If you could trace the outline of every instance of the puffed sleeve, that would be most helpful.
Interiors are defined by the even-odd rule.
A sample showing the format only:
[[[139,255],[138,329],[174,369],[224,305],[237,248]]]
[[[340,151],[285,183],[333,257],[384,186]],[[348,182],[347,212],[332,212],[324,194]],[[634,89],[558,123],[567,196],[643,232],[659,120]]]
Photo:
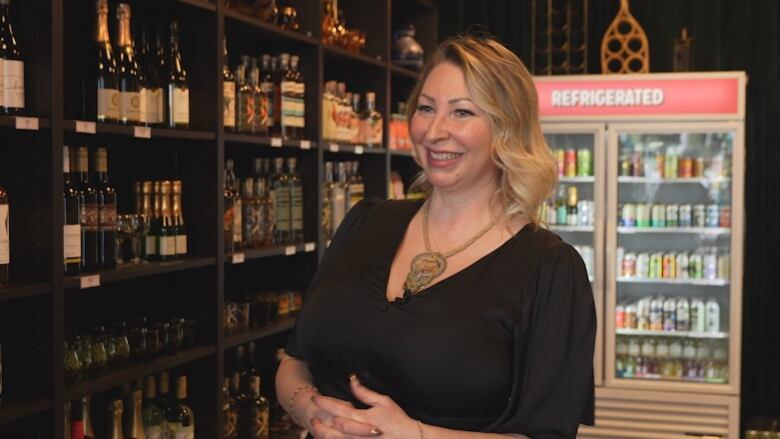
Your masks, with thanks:
[[[350,209],[336,231],[330,243],[326,249],[322,260],[318,266],[317,270],[309,286],[304,294],[304,306],[305,308],[306,299],[312,290],[317,286],[323,275],[329,271],[334,263],[348,246],[347,240],[356,235],[355,231],[361,227],[372,208],[382,201],[374,198],[365,198]],[[285,349],[287,354],[305,361],[305,357],[299,346],[297,338],[297,323],[291,332]]]
[[[514,362],[516,368],[512,383],[511,395],[506,409],[500,418],[488,431],[499,433],[520,433],[535,439],[558,438],[575,438],[579,423],[593,424],[594,400],[593,364],[596,329],[596,315],[592,292],[586,269],[578,252],[570,245],[560,242],[544,256],[535,281],[530,285],[513,332],[515,345]]]

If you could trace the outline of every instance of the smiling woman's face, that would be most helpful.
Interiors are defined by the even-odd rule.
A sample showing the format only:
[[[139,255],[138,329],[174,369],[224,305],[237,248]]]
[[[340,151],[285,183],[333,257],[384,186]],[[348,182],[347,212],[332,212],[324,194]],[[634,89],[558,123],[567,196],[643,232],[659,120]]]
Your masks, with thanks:
[[[437,66],[431,71],[423,85],[410,126],[410,133],[417,155],[428,180],[434,188],[448,192],[458,192],[478,185],[497,184],[498,170],[491,159],[492,136],[490,122],[487,115],[475,105],[467,88],[462,70],[452,63],[446,62]]]

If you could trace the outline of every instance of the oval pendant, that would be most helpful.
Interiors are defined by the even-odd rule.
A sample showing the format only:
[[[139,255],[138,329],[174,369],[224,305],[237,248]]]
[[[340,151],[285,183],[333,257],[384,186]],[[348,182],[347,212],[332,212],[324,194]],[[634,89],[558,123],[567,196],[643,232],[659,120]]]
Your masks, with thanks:
[[[403,287],[409,290],[413,293],[416,293],[431,283],[434,279],[442,274],[446,269],[447,265],[446,260],[440,253],[432,252],[418,254],[412,261],[410,265],[410,269]]]

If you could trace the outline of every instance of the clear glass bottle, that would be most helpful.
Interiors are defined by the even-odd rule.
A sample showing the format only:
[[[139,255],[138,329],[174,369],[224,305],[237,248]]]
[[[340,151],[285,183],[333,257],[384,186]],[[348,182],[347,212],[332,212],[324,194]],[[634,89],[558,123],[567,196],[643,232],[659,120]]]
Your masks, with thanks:
[[[383,125],[382,116],[376,109],[376,96],[374,92],[368,92],[366,95],[366,109],[361,120],[362,132],[361,136],[368,147],[382,147],[383,143]]]
[[[234,247],[239,247],[243,241],[242,232],[242,205],[239,187],[239,183],[234,172],[234,159],[226,159],[226,166],[227,170],[226,179],[226,184],[231,190],[233,201],[233,207],[232,218],[233,222],[232,229],[232,239]]]
[[[288,173],[288,183],[290,188],[291,228],[291,242],[296,243],[302,243],[304,240],[304,227],[303,223],[304,213],[304,203],[303,186],[301,178],[296,169],[297,165],[297,158],[291,157],[287,159],[289,175]]]
[[[258,198],[255,193],[255,188],[254,179],[250,177],[245,179],[242,185],[242,221],[243,231],[242,235],[243,239],[242,245],[249,247],[258,247],[260,244],[260,203]]]
[[[224,171],[223,186],[223,200],[224,204],[223,219],[223,233],[225,252],[228,253],[233,253],[235,250],[235,245],[233,239],[233,219],[235,199],[227,167]]]
[[[163,416],[157,402],[157,393],[155,376],[147,376],[145,382],[144,397],[142,405],[142,421],[144,432],[146,439],[162,439],[162,420]]]
[[[363,199],[365,195],[365,188],[361,174],[359,172],[359,161],[349,162],[348,185],[348,206],[347,210],[351,209],[355,205]]]
[[[269,186],[271,193],[271,197],[273,201],[276,224],[274,236],[274,243],[278,245],[289,243],[291,239],[291,228],[290,189],[288,181],[288,176],[284,172],[283,168],[284,164],[284,158],[278,157],[274,159],[274,166],[275,170],[269,179]]]
[[[262,246],[273,244],[273,240],[275,228],[275,217],[274,204],[269,192],[267,178],[255,178],[255,195],[258,199],[259,219],[259,233],[257,245]]]
[[[267,108],[268,104],[267,97],[260,84],[260,71],[257,58],[252,58],[249,73],[249,86],[252,90],[254,115],[252,127],[253,134],[267,134]]]
[[[296,138],[297,134],[296,119],[297,91],[297,86],[295,74],[290,68],[290,55],[283,52],[280,56],[280,72],[282,72],[280,78],[280,86],[279,90],[281,94],[280,111],[280,134],[282,138],[291,139]]]
[[[179,376],[177,382],[176,397],[167,413],[167,424],[168,438],[183,439],[194,439],[195,435],[195,419],[187,398],[187,376]]]
[[[255,116],[253,90],[247,79],[248,74],[247,70],[249,57],[243,56],[241,64],[236,67],[235,77],[237,81],[237,89],[238,97],[236,102],[237,108],[237,130],[242,133],[251,133],[255,124],[254,120]]]

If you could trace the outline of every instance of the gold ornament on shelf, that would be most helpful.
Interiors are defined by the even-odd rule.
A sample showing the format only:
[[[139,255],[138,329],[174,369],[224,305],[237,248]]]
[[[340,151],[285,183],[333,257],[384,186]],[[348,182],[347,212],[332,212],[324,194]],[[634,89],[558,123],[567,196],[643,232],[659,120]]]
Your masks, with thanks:
[[[621,5],[619,11],[604,35],[601,45],[601,66],[603,74],[618,73],[649,73],[650,58],[649,51],[649,44],[646,34],[640,25],[630,12],[628,0],[621,0]]]

